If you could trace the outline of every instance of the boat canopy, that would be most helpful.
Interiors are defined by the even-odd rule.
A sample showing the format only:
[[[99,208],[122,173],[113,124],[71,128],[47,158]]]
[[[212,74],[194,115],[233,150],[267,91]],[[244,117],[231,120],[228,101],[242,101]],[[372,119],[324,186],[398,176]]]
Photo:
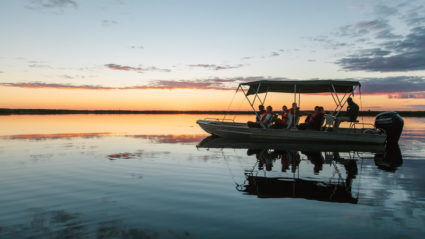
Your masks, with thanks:
[[[341,93],[352,93],[356,86],[360,87],[361,86],[360,82],[356,81],[336,80],[302,80],[280,81],[276,81],[260,80],[262,81],[257,81],[242,83],[238,86],[249,86],[249,90],[246,92],[246,96],[256,94],[270,92],[293,93],[322,93],[326,92]]]

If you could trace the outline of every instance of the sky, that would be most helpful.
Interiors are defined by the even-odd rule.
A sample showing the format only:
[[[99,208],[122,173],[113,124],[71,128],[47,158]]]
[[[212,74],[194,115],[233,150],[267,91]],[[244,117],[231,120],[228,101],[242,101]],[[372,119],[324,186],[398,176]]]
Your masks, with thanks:
[[[393,1],[357,1],[339,0],[319,1],[315,0],[283,1],[217,0],[213,1],[165,0],[151,1],[133,0],[2,0],[0,14],[0,108],[90,109],[131,110],[248,110],[249,106],[241,93],[234,96],[238,83],[259,80],[308,80],[312,79],[351,80],[361,81],[362,98],[355,94],[355,101],[360,102],[363,110],[425,110],[425,0]],[[330,110],[334,107],[332,97],[323,95],[302,95],[301,107],[309,109],[319,104]],[[288,94],[270,94],[266,103],[276,108],[292,104],[293,96]]]

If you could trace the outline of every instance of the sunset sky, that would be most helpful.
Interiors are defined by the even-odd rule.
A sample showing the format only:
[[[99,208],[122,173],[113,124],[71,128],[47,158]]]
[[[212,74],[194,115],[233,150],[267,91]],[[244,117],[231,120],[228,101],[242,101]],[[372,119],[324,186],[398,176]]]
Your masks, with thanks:
[[[425,0],[391,1],[348,1],[344,0],[322,1],[313,0],[283,1],[216,0],[212,1],[160,0],[156,1],[126,0],[3,0],[0,12],[0,108],[92,109],[151,110],[247,110],[248,106],[239,94],[228,109],[236,87],[240,82],[265,79],[282,80],[305,80],[312,79],[357,80],[362,83],[362,110],[425,110]],[[332,97],[306,95],[302,100],[302,108],[310,108],[319,103],[330,109],[333,105]],[[277,108],[284,104],[291,105],[292,95],[272,94],[267,103]],[[355,101],[359,102],[360,98],[356,96]]]

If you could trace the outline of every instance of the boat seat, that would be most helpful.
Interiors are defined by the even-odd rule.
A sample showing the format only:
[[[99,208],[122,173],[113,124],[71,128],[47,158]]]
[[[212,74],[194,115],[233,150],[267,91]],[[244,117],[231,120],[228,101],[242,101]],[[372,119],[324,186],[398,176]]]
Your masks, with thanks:
[[[323,120],[325,124],[322,128],[323,131],[327,131],[326,130],[333,127],[334,119],[333,115],[329,114],[325,114],[323,118]],[[323,126],[323,123],[322,124]]]

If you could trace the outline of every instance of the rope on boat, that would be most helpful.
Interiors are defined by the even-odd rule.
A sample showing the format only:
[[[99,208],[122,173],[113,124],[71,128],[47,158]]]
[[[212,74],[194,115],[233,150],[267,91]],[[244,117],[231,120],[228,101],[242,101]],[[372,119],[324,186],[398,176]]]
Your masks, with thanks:
[[[231,100],[227,108],[227,110],[223,117],[223,121],[225,120],[229,110],[230,110],[230,108],[234,100],[236,95],[238,92],[239,88],[235,91],[234,95],[233,95]]]
[[[361,86],[359,86],[358,91],[359,91],[360,105],[360,112],[364,111],[363,110],[362,100],[361,91]],[[365,125],[364,120],[364,116],[362,113],[361,117],[363,125],[363,129],[364,127],[364,123]]]

